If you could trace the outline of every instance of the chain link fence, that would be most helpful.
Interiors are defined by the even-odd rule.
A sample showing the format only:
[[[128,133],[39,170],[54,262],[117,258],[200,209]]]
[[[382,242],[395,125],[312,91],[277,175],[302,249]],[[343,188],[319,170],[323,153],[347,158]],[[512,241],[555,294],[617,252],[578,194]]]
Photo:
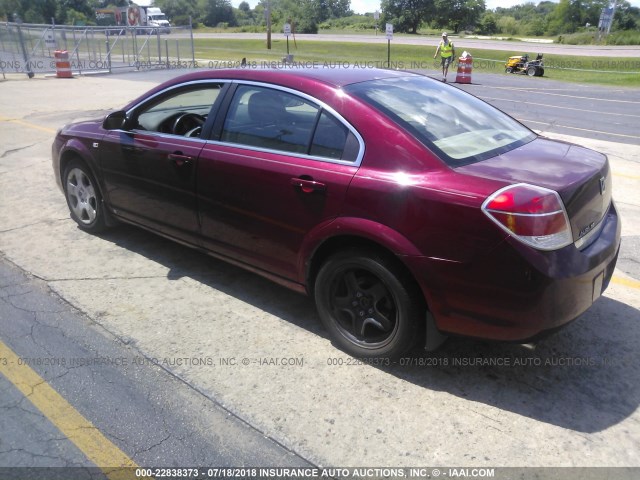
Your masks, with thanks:
[[[169,33],[153,27],[77,26],[32,24],[9,22],[1,22],[0,27],[0,72],[6,79],[6,74],[25,74],[32,78],[35,74],[52,74],[56,72],[55,50],[67,50],[72,72],[76,74],[97,73],[110,73],[115,71],[163,68],[187,68],[195,65],[195,54],[192,30],[190,26],[182,27],[171,27]]]

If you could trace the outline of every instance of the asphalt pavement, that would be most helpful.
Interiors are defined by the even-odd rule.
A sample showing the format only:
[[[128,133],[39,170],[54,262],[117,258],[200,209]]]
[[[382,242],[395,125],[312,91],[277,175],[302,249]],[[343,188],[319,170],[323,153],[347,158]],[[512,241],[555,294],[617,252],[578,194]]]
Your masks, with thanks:
[[[0,478],[85,478],[90,474],[97,479],[104,474],[95,465],[116,467],[121,465],[110,463],[119,455],[112,452],[119,450],[137,465],[160,467],[253,467],[269,465],[304,467],[310,464],[234,415],[170,371],[174,363],[189,363],[193,368],[212,369],[221,367],[208,356],[175,358],[170,362],[142,354],[135,346],[135,342],[117,337],[50,290],[46,282],[28,275],[0,255],[0,361],[4,368],[28,368],[34,371],[72,406],[72,411],[82,415],[87,421],[88,428],[95,428],[114,444],[97,453],[91,451],[91,446],[71,433],[66,436],[60,431],[73,430],[73,413],[64,412],[55,416],[54,404],[39,410],[4,376],[0,374]],[[15,353],[17,360],[11,358],[7,351]]]
[[[635,145],[640,145],[640,89],[569,83],[553,80],[553,71],[546,70],[544,77],[531,77],[515,74],[476,74],[472,76],[472,85],[454,84],[458,87],[481,98],[514,117],[529,127],[544,134],[561,134],[584,138]],[[448,76],[451,81],[455,80],[455,70]]]
[[[630,135],[622,123],[637,125],[637,90],[571,85],[544,79],[500,75],[474,78],[474,84],[462,87],[479,96],[502,98],[496,92],[544,98],[525,107],[537,110],[534,127],[555,138],[576,142],[608,154],[614,177],[614,197],[623,218],[621,258],[608,291],[585,315],[535,348],[451,338],[437,353],[413,352],[401,363],[381,367],[357,362],[335,349],[320,326],[311,301],[252,274],[133,227],[123,226],[99,236],[85,234],[70,220],[65,200],[52,178],[50,147],[55,130],[65,122],[101,116],[180,71],[160,71],[66,80],[37,78],[0,83],[0,370],[0,448],[0,466],[51,466],[83,468],[111,463],[88,448],[78,432],[88,432],[117,463],[145,466],[218,466],[267,465],[511,467],[640,467],[640,364],[636,349],[640,340],[640,270],[637,262],[640,245],[640,148],[636,142],[623,143],[613,134]],[[611,117],[621,116],[620,125],[602,121],[603,115],[566,114],[572,107],[596,110],[602,97]],[[566,109],[543,107],[557,99]],[[555,471],[555,478],[569,478],[568,473]]]

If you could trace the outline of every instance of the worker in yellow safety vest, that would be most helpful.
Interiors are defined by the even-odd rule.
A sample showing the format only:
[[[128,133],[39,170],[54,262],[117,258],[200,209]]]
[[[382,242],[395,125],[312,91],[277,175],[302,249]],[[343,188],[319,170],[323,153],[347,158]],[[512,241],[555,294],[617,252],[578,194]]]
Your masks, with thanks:
[[[440,42],[434,55],[434,60],[437,56],[439,52],[441,56],[441,61],[443,77],[443,82],[447,82],[446,78],[448,73],[448,69],[455,55],[455,50],[454,46],[452,42],[448,40],[448,36],[446,32],[442,32],[442,41]]]

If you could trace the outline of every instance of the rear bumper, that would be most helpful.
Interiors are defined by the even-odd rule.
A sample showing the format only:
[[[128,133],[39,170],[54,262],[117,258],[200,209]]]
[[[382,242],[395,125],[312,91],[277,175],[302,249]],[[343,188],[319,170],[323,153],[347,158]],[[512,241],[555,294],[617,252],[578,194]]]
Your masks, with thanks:
[[[607,287],[614,271],[620,245],[621,226],[616,208],[612,203],[598,238],[585,249],[579,251],[574,244],[553,252],[536,251],[511,238],[506,240],[486,256],[468,263],[455,263],[426,258],[412,258],[413,267],[420,265],[414,272],[423,289],[438,328],[445,333],[497,340],[524,342],[562,327],[586,311]]]

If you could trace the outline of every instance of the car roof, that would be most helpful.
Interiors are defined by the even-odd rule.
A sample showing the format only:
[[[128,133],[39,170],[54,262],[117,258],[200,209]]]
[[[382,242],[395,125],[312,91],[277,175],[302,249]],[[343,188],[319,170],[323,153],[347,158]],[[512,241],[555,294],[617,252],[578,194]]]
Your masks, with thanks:
[[[418,74],[404,71],[381,69],[377,68],[339,67],[325,66],[321,63],[316,67],[292,65],[287,67],[285,63],[281,68],[256,68],[252,67],[228,69],[210,69],[194,72],[179,76],[160,85],[158,89],[184,82],[211,79],[232,79],[263,82],[276,84],[284,86],[301,87],[309,81],[314,82],[319,82],[339,88],[350,84],[379,79],[412,76],[418,76]]]
[[[200,70],[175,77],[157,86],[130,102],[123,110],[128,110],[141,101],[169,87],[194,81],[211,80],[230,80],[264,82],[306,92],[313,95],[316,91],[315,87],[323,84],[332,88],[340,88],[352,84],[374,80],[412,76],[419,77],[423,75],[406,71],[352,66],[346,68],[342,67],[326,66],[322,63],[315,62],[316,67],[307,66],[279,64],[280,68],[260,68],[252,67],[224,69],[206,69]]]

